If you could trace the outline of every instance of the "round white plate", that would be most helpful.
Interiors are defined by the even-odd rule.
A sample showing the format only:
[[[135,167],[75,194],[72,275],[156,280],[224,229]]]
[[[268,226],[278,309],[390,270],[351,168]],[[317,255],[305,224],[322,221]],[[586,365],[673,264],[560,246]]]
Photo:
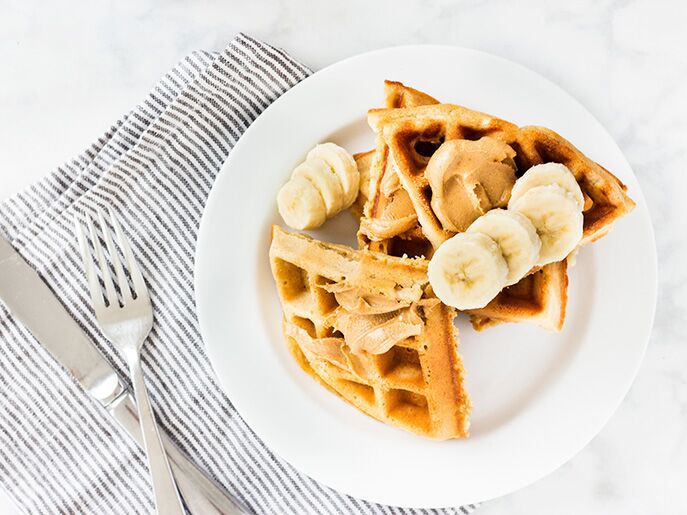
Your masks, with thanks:
[[[219,381],[243,418],[274,452],[306,474],[342,492],[376,502],[411,507],[442,507],[478,502],[512,492],[548,474],[574,456],[601,429],[622,400],[638,370],[652,326],[656,294],[656,254],[650,218],[635,176],[613,139],[584,107],[550,81],[512,62],[477,51],[445,46],[409,46],[380,50],[347,59],[314,74],[278,99],[252,124],[231,153],[215,183],[202,220],[196,258],[195,281],[198,312],[203,338]],[[470,439],[434,443],[375,421],[334,396],[301,371],[286,349],[281,332],[281,311],[269,267],[268,254],[270,224],[281,223],[276,210],[276,192],[314,144],[331,140],[354,152],[373,148],[373,136],[366,123],[366,110],[383,104],[383,79],[399,80],[445,101],[484,111],[521,125],[536,124],[555,129],[625,182],[638,207],[598,243],[583,248],[570,275],[569,302],[565,329],[558,335],[525,325],[502,325],[477,334],[459,314],[460,346],[468,376],[466,384],[474,403]],[[312,234],[326,241],[354,243],[355,223],[347,212]]]

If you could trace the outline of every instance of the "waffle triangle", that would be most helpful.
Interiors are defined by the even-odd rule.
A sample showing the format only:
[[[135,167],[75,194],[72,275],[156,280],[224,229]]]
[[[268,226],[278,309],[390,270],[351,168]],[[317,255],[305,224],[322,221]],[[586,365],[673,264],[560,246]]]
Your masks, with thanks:
[[[427,260],[402,258],[320,242],[303,235],[289,233],[274,225],[270,250],[270,262],[284,313],[283,328],[289,349],[304,370],[352,405],[378,420],[433,439],[463,438],[468,436],[470,400],[463,386],[464,371],[461,358],[457,352],[457,335],[453,324],[454,310],[438,301],[427,284]]]
[[[406,87],[398,83],[386,86],[387,108],[370,110],[368,121],[377,134],[377,146],[374,156],[368,159],[371,167],[369,189],[358,236],[361,245],[393,255],[431,255],[434,249],[453,234],[443,228],[430,205],[431,190],[423,173],[432,151],[447,139],[477,139],[487,136],[506,142],[516,150],[515,162],[521,172],[542,162],[560,162],[566,164],[574,173],[588,201],[584,216],[584,233],[582,244],[594,241],[608,232],[613,222],[631,210],[635,205],[625,192],[625,186],[609,172],[586,156],[569,142],[551,130],[540,127],[519,127],[507,121],[457,105],[430,103],[426,95]],[[472,311],[473,327],[481,330],[497,321],[534,323],[550,330],[561,330],[564,321],[567,302],[567,261],[548,265],[505,290],[484,308]],[[395,180],[403,187],[401,193],[394,185]]]

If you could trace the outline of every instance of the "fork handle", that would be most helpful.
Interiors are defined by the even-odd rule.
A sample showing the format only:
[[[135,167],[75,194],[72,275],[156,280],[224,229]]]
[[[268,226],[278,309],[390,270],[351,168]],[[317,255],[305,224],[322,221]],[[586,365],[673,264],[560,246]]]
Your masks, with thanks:
[[[158,430],[146,388],[140,358],[136,356],[129,360],[130,373],[139,414],[139,419],[153,487],[157,513],[161,515],[184,515],[185,513],[167,458]]]

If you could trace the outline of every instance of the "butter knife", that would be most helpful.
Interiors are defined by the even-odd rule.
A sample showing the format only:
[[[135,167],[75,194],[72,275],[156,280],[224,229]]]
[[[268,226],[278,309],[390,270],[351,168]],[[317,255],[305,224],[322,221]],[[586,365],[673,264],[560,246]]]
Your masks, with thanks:
[[[12,313],[93,398],[100,402],[142,448],[142,440],[135,401],[112,366],[93,344],[34,269],[21,257],[7,240],[0,235],[0,298]],[[179,489],[186,505],[192,514],[228,515],[250,513],[239,501],[234,499],[219,485],[198,469],[163,432],[162,437],[165,449]]]

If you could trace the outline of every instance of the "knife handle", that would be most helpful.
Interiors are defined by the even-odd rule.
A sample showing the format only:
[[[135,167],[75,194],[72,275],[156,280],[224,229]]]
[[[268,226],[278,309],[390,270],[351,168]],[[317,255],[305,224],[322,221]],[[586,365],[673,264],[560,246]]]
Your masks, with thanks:
[[[177,447],[162,430],[161,435],[168,459],[178,487],[186,505],[193,515],[241,515],[251,513],[241,502],[233,498],[219,485],[198,469]],[[127,431],[142,448],[143,442],[139,424],[138,413],[135,401],[126,390],[120,397],[110,403],[106,408],[112,415]]]

